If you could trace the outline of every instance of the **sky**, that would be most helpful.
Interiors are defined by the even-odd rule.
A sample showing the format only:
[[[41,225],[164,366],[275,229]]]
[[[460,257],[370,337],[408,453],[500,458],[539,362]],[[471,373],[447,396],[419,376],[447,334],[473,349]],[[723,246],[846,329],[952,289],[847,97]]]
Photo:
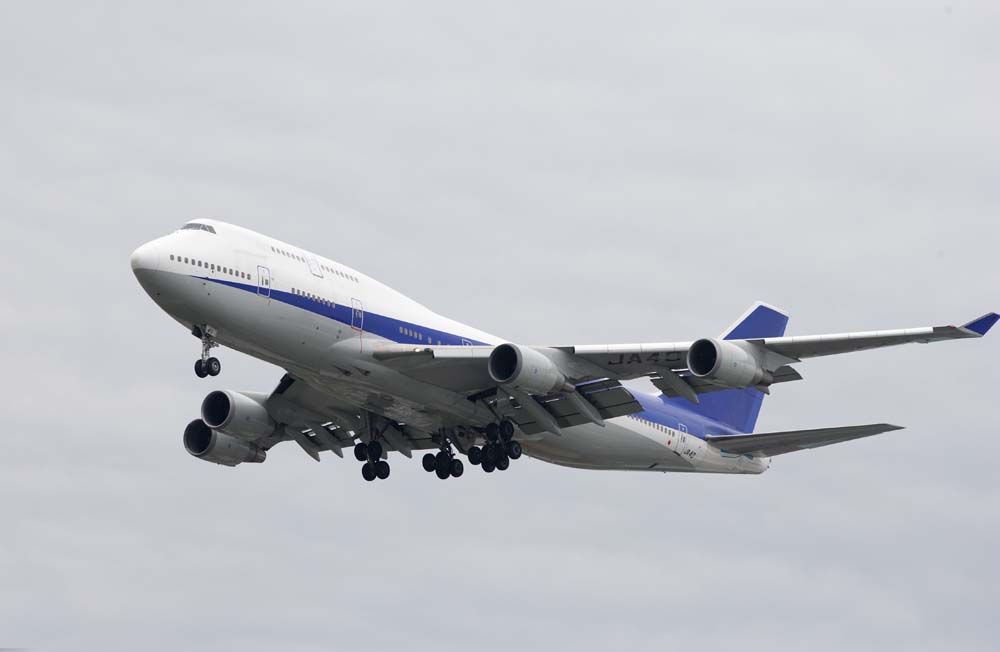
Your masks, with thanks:
[[[149,301],[130,272],[129,255],[137,246],[200,216],[235,222],[348,264],[444,314],[520,343],[553,344],[688,340],[717,334],[756,299],[788,309],[790,335],[959,323],[999,308],[1000,9],[992,2],[820,3],[465,3],[7,2],[0,6],[0,196],[6,309],[0,311],[4,441],[0,475],[0,647],[95,650],[637,649],[994,650],[1000,631],[994,608],[1000,598],[998,338],[898,348],[810,361],[798,367],[806,380],[774,388],[757,425],[761,431],[891,422],[907,430],[776,459],[762,477],[585,472],[522,459],[503,475],[475,472],[445,483],[398,456],[388,482],[364,483],[354,460],[325,456],[318,465],[289,443],[274,447],[265,463],[228,469],[193,459],[182,449],[181,432],[211,389],[271,391],[282,370],[224,349],[222,376],[200,381],[190,371],[199,343]]]

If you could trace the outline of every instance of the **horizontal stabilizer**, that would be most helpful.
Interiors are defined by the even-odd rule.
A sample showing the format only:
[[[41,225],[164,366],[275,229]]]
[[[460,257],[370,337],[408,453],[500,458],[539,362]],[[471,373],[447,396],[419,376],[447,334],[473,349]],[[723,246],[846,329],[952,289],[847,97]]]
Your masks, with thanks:
[[[902,429],[903,427],[885,423],[856,426],[740,435],[707,435],[706,440],[726,453],[739,454],[748,454],[756,456],[773,456],[805,449],[816,448]]]

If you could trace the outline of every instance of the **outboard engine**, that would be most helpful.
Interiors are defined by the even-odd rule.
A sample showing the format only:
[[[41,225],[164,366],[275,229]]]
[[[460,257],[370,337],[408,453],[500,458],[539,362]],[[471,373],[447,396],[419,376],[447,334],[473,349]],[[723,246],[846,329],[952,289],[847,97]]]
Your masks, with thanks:
[[[188,424],[184,431],[183,442],[188,453],[200,459],[222,465],[233,466],[246,462],[253,463],[259,463],[266,460],[266,452],[255,445],[246,441],[212,429],[202,419],[196,419]]]

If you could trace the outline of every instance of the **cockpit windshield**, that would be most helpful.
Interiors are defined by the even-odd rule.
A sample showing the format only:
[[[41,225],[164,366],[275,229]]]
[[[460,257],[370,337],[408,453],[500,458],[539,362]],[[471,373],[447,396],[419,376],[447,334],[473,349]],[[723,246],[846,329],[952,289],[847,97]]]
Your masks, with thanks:
[[[188,223],[181,227],[181,230],[200,230],[209,232],[213,234],[217,233],[214,228],[210,225],[193,222]]]

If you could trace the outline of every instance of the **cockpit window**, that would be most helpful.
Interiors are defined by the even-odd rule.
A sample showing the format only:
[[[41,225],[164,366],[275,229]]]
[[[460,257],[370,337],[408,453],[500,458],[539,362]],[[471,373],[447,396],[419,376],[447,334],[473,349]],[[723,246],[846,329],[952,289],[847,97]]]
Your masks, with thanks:
[[[212,226],[205,224],[191,222],[181,227],[181,230],[200,230],[209,232],[213,234],[217,233]]]

